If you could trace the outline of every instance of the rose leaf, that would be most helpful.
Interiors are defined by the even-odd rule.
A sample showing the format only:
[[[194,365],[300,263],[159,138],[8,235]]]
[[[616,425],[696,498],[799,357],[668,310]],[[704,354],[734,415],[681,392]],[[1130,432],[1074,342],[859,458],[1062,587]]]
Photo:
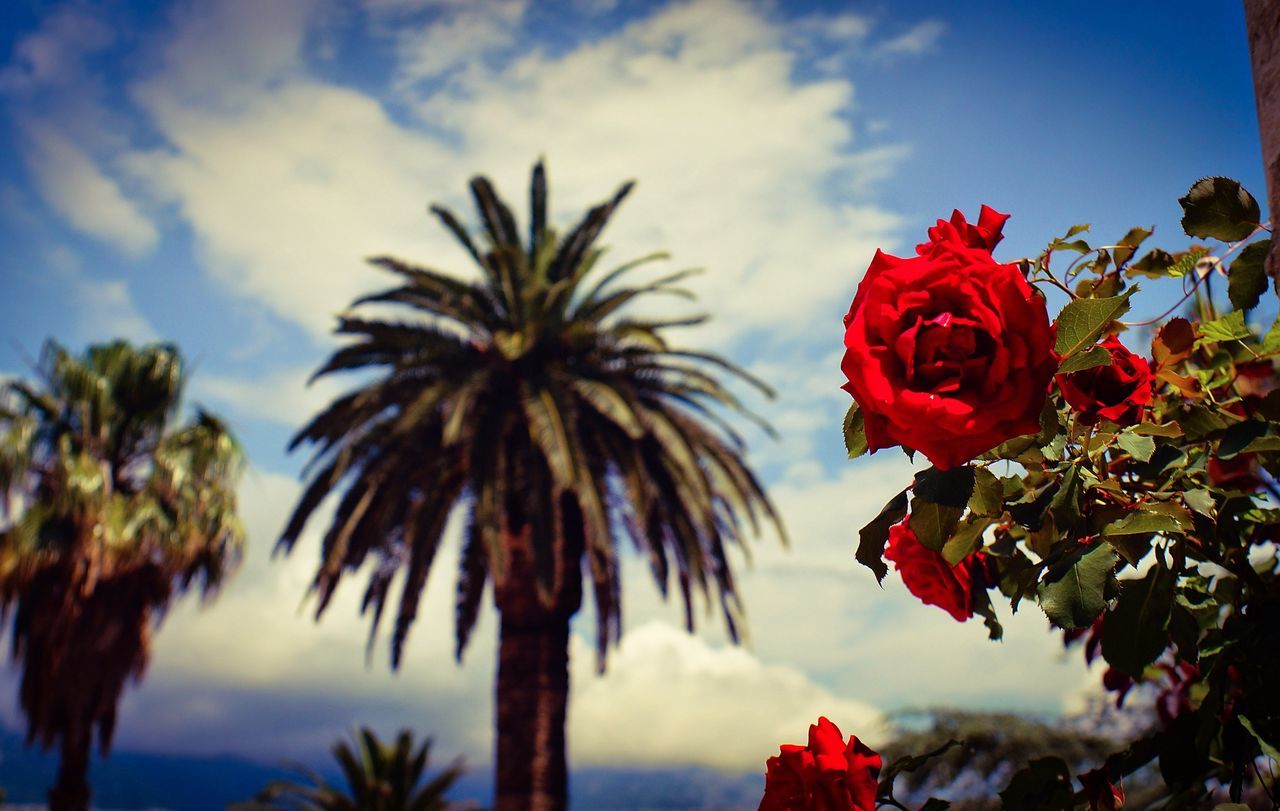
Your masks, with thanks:
[[[1108,583],[1112,580],[1116,559],[1115,551],[1108,544],[1095,544],[1091,549],[1081,546],[1049,569],[1044,580],[1037,589],[1037,598],[1046,615],[1056,627],[1072,630],[1089,627],[1106,606],[1106,594]]]
[[[1101,646],[1103,657],[1112,667],[1135,678],[1141,676],[1146,667],[1156,660],[1170,643],[1167,632],[1175,595],[1175,578],[1171,571],[1162,564],[1157,564],[1141,579],[1127,581],[1122,588],[1115,608],[1103,622]]]
[[[1057,320],[1057,334],[1054,350],[1061,357],[1065,359],[1093,345],[1108,324],[1129,310],[1129,298],[1138,290],[1136,286],[1118,297],[1077,299],[1068,303],[1059,314]]]
[[[873,571],[879,583],[887,575],[888,569],[882,558],[888,538],[889,529],[903,519],[907,512],[907,490],[903,490],[888,503],[874,519],[859,531],[860,540],[855,556],[857,561]]]
[[[1200,323],[1200,332],[1201,336],[1197,341],[1197,345],[1209,342],[1217,342],[1241,339],[1249,336],[1253,333],[1245,320],[1245,312],[1241,310],[1235,310],[1227,315],[1214,320]]]
[[[845,416],[843,426],[844,440],[849,459],[854,459],[866,453],[869,448],[865,432],[865,419],[856,400],[850,406]]]
[[[1101,366],[1110,365],[1112,361],[1111,353],[1102,346],[1095,345],[1083,351],[1066,358],[1058,368],[1057,374],[1067,374]]]
[[[1156,449],[1155,441],[1148,436],[1126,432],[1118,435],[1116,440],[1119,447],[1132,458],[1140,462],[1149,462]]]
[[[1260,221],[1260,208],[1256,199],[1235,180],[1223,177],[1210,177],[1199,179],[1179,201],[1184,211],[1181,223],[1186,234],[1193,237],[1210,238],[1228,242],[1242,240],[1252,234]]]
[[[1256,306],[1267,287],[1267,278],[1264,266],[1266,257],[1271,247],[1271,239],[1248,244],[1231,264],[1228,270],[1228,296],[1233,306],[1238,310],[1249,310]]]

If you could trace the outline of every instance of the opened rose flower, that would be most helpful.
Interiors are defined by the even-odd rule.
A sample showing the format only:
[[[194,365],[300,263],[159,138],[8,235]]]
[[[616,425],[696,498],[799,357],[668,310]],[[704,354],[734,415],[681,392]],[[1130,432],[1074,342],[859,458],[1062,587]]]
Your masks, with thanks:
[[[780,747],[780,754],[767,760],[766,787],[758,811],[874,811],[882,758],[852,734],[846,743],[838,727],[824,716],[810,726],[808,746],[785,744]]]
[[[1054,336],[1043,297],[1030,286],[1016,264],[1001,264],[991,256],[1008,216],[983,205],[977,225],[969,224],[959,211],[929,230],[929,241],[918,246],[916,257],[900,258],[877,251],[858,289],[845,320],[844,388],[854,397],[864,416],[866,438],[870,451],[898,445],[919,451],[941,470],[957,467],[1012,437],[1039,432],[1038,420],[1056,364],[1052,351]]]

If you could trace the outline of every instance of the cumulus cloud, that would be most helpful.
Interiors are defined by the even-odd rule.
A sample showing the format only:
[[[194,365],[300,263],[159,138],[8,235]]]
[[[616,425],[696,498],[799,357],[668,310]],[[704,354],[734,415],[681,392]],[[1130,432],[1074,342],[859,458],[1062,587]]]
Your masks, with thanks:
[[[302,25],[293,17],[258,19],[216,6],[217,25],[200,18],[183,22],[176,43],[201,38],[195,50],[173,46],[165,72],[139,85],[136,95],[175,148],[171,153],[140,153],[131,165],[162,199],[172,201],[191,226],[216,277],[238,295],[248,296],[318,334],[329,327],[331,314],[376,281],[358,268],[361,256],[389,251],[466,272],[465,258],[422,217],[427,201],[458,202],[467,175],[481,169],[492,176],[509,199],[523,198],[530,164],[539,154],[549,157],[554,207],[559,218],[575,216],[626,178],[640,178],[640,187],[605,237],[619,259],[667,247],[680,263],[707,267],[700,291],[722,316],[704,337],[724,341],[776,327],[779,312],[794,320],[838,310],[851,274],[898,222],[894,216],[867,203],[850,204],[900,153],[859,154],[845,116],[854,94],[850,81],[807,82],[797,79],[785,27],[750,6],[716,0],[665,7],[616,34],[552,57],[532,50],[495,68],[471,70],[463,82],[422,97],[415,109],[425,128],[401,125],[371,97],[299,74],[304,38],[268,32],[275,27],[294,32]],[[276,55],[253,71],[239,70],[230,78],[199,67],[224,33],[238,25],[271,44]],[[470,14],[446,4],[441,14]]]
[[[398,64],[395,84],[404,92],[427,80],[438,79],[458,69],[474,65],[491,54],[504,51],[514,44],[528,5],[528,0],[491,0],[481,3],[458,0],[427,0],[423,2],[407,3],[402,0],[365,0],[365,7],[384,36],[392,41]]]
[[[809,726],[824,714],[845,730],[873,743],[884,732],[880,714],[866,704],[837,697],[793,667],[765,663],[742,648],[717,647],[662,622],[651,621],[629,630],[603,678],[594,677],[591,648],[575,636],[573,690],[569,719],[569,736],[576,765],[700,765],[729,770],[755,769],[783,742],[804,740]]]

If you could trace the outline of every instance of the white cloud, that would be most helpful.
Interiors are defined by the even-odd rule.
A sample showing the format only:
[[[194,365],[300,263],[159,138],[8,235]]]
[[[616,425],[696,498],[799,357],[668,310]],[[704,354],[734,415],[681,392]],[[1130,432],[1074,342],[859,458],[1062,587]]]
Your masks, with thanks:
[[[49,278],[66,290],[64,299],[74,316],[67,338],[79,345],[122,338],[137,343],[153,342],[158,336],[148,321],[137,309],[127,283],[120,279],[101,279],[90,276],[83,268],[83,262],[79,255],[66,246],[55,246],[45,253],[45,265],[51,272]]]
[[[905,56],[916,56],[931,51],[948,28],[945,23],[936,19],[929,19],[920,22],[893,38],[879,44],[875,50],[875,54],[880,57]]]
[[[483,2],[460,2],[456,0],[428,0],[409,4],[401,0],[366,0],[365,7],[373,16],[376,25],[393,41],[398,63],[396,83],[404,91],[425,80],[438,79],[457,69],[472,65],[490,54],[504,50],[513,44],[528,5],[528,0],[487,0]]]
[[[458,201],[468,174],[483,169],[510,200],[524,198],[529,166],[537,155],[548,156],[554,208],[561,219],[579,214],[629,176],[642,182],[604,239],[619,259],[668,247],[681,265],[707,266],[698,288],[719,318],[699,338],[722,342],[777,327],[779,312],[791,321],[837,317],[852,281],[898,219],[870,205],[836,202],[858,196],[901,155],[855,153],[846,114],[854,92],[848,80],[807,83],[796,81],[784,26],[739,3],[707,0],[668,7],[610,37],[553,58],[531,52],[498,70],[470,70],[463,84],[426,99],[417,110],[430,129],[449,133],[442,139],[398,124],[368,95],[307,79],[299,73],[303,37],[269,33],[274,25],[290,31],[306,25],[295,18],[241,21],[276,49],[266,68],[217,78],[201,65],[233,23],[199,24],[201,42],[194,50],[173,46],[166,71],[139,86],[136,94],[176,150],[171,154],[140,153],[130,165],[191,224],[214,275],[237,294],[253,298],[318,335],[330,327],[330,315],[377,281],[358,267],[361,256],[387,251],[466,273],[466,260],[422,214],[428,200]],[[195,36],[184,29],[175,41],[188,43]]]
[[[576,765],[700,765],[729,770],[762,769],[765,758],[775,754],[780,743],[804,741],[809,725],[825,714],[846,732],[875,743],[884,731],[880,714],[868,705],[837,697],[793,667],[764,663],[742,648],[716,647],[669,625],[652,620],[628,631],[603,677],[595,678],[590,647],[575,636],[572,698],[569,716],[569,737]]]
[[[262,419],[297,428],[347,389],[348,384],[328,376],[309,383],[314,367],[279,370],[251,377],[241,377],[203,372],[192,380],[192,397],[213,404],[237,416]]]
[[[78,231],[112,244],[130,256],[137,257],[150,251],[158,241],[158,233],[154,224],[91,157],[70,141],[58,128],[39,120],[25,120],[22,127],[24,141],[22,149],[27,166],[44,201]]]

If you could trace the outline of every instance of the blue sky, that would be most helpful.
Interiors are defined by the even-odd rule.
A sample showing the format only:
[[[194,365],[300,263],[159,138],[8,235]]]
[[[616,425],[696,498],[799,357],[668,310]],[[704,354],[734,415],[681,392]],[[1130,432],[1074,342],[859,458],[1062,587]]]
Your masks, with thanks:
[[[914,601],[892,577],[883,591],[851,560],[855,533],[911,475],[905,459],[887,452],[853,464],[841,458],[840,318],[875,247],[908,252],[934,218],[988,204],[1013,215],[999,257],[1030,255],[1074,222],[1093,222],[1099,239],[1114,240],[1133,225],[1156,225],[1160,245],[1182,247],[1176,199],[1200,175],[1230,175],[1265,197],[1241,9],[1234,3],[825,3],[387,0],[227,0],[217,3],[11,1],[0,7],[0,233],[6,294],[0,300],[0,374],[23,374],[48,335],[74,347],[117,336],[177,341],[192,363],[191,397],[231,418],[254,463],[242,494],[253,546],[241,575],[208,611],[183,604],[165,621],[147,681],[127,697],[118,739],[138,749],[312,755],[357,720],[391,728],[407,720],[482,765],[490,752],[493,616],[487,617],[462,668],[450,656],[453,553],[440,556],[401,674],[388,674],[382,648],[367,668],[352,586],[317,626],[300,606],[317,549],[312,534],[289,561],[269,560],[269,549],[296,494],[302,458],[284,453],[289,434],[340,388],[303,382],[333,347],[332,318],[359,294],[387,283],[361,259],[386,252],[467,274],[465,259],[424,212],[431,201],[463,207],[466,178],[485,171],[520,211],[532,161],[546,155],[556,216],[564,222],[632,176],[640,185],[604,238],[617,261],[666,247],[677,265],[706,267],[696,286],[715,321],[687,339],[729,354],[777,384],[783,396],[761,407],[784,437],[753,448],[796,542],[787,554],[765,537],[743,582],[752,632],[750,649],[730,649],[712,621],[698,637],[683,635],[676,606],[662,606],[641,565],[626,572],[626,637],[605,679],[592,676],[589,615],[576,642],[570,748],[576,764],[685,763],[748,770],[822,712],[849,728],[874,729],[880,711],[938,703],[1059,711],[1076,706],[1097,676],[1063,655],[1033,607],[1012,620],[1003,644]],[[13,703],[0,698],[0,720],[17,724]]]

